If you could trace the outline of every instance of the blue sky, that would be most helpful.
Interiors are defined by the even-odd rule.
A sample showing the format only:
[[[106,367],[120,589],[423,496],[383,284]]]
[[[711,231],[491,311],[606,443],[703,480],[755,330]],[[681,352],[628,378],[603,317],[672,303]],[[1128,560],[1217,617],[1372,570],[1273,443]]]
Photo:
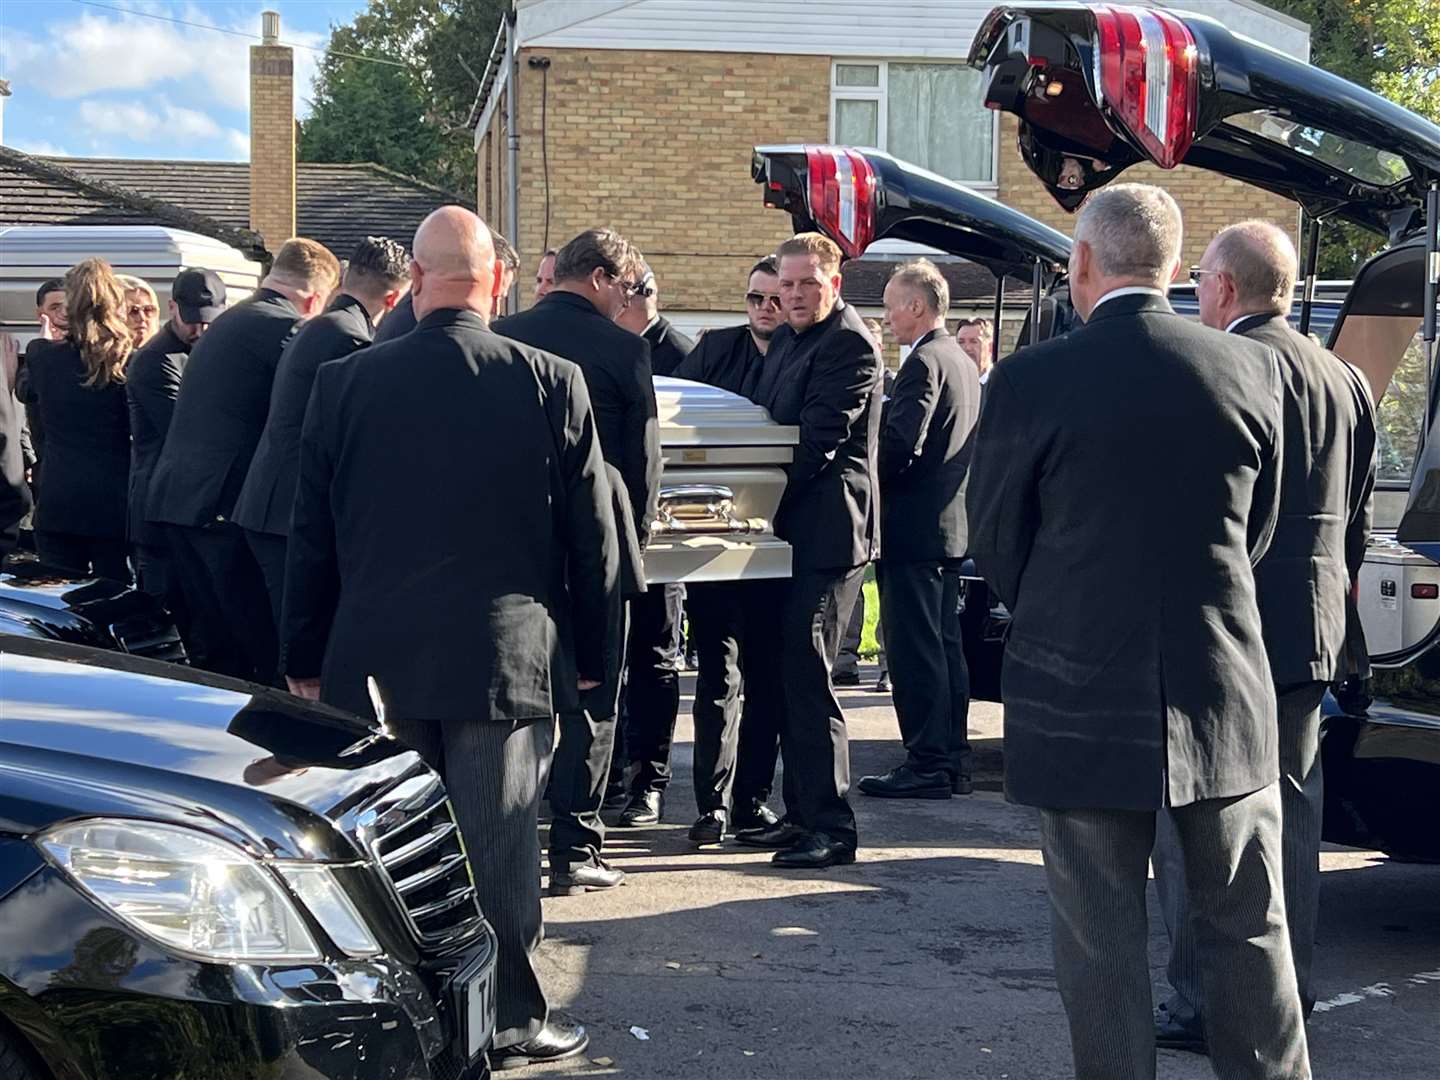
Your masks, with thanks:
[[[103,0],[103,7],[62,0],[0,0],[0,76],[11,80],[13,94],[4,103],[4,144],[26,152],[89,156],[246,160],[248,156],[248,41],[242,37],[145,18],[141,12],[210,25],[259,37],[262,10],[277,10],[281,16],[281,40],[296,45],[325,46],[331,23],[346,23],[367,6],[364,0],[187,0]],[[317,52],[296,48],[296,115],[305,116]]]

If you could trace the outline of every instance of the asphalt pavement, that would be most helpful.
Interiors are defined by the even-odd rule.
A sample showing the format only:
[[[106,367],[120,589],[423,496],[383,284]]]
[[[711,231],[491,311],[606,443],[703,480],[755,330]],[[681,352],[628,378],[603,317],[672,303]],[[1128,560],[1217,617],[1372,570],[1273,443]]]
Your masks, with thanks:
[[[593,1038],[585,1058],[506,1074],[515,1077],[757,1078],[958,1077],[1052,1080],[1073,1076],[1065,1017],[1054,979],[1045,888],[1033,812],[1006,803],[1000,791],[1000,706],[977,702],[970,721],[978,756],[977,794],[947,801],[891,801],[855,796],[861,851],[855,866],[800,873],[772,869],[768,853],[735,846],[697,850],[685,838],[695,814],[690,777],[692,752],[688,677],[664,821],[658,828],[611,831],[605,855],[629,874],[627,885],[609,893],[546,899],[542,974],[558,1015],[585,1023]],[[1393,863],[1380,854],[1326,846],[1316,976],[1320,1004],[1308,1028],[1315,1075],[1326,1080],[1433,1080],[1440,1075],[1440,867]],[[854,777],[886,769],[901,753],[890,696],[858,689],[842,693],[850,727]],[[1211,1077],[1208,1060],[1189,1053],[1160,1051],[1159,1076],[1187,1080]],[[1151,894],[1151,958],[1158,996],[1163,985],[1164,931]]]

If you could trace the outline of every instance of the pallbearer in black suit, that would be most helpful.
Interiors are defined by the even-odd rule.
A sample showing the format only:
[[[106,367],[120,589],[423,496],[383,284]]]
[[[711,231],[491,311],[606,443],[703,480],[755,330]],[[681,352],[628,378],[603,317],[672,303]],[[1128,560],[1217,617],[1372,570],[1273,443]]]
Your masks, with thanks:
[[[696,845],[720,844],[728,830],[753,830],[773,825],[777,819],[765,804],[773,781],[777,752],[778,715],[764,716],[764,710],[782,707],[773,695],[746,695],[742,711],[742,669],[749,663],[765,664],[747,654],[745,624],[773,620],[774,612],[763,609],[765,589],[755,590],[750,583],[713,583],[687,586],[687,609],[698,668],[693,712],[695,732],[694,782],[698,816],[688,835]],[[759,261],[748,274],[746,300],[747,323],[705,332],[676,370],[674,376],[712,385],[739,394],[753,393],[767,351],[781,320],[777,264],[772,256]],[[756,727],[768,733],[768,739],[749,737],[748,732]]]
[[[205,643],[212,671],[265,683],[276,679],[276,627],[264,578],[239,526],[233,520],[234,508],[265,425],[275,373],[282,350],[304,320],[322,311],[339,278],[339,263],[325,247],[308,239],[292,239],[283,244],[261,286],[249,298],[220,315],[191,350],[167,435],[151,479],[146,506],[147,520],[167,526],[172,565],[198,633]]]
[[[409,289],[409,259],[402,245],[385,237],[367,237],[357,245],[347,264],[340,290],[331,300],[325,312],[306,322],[286,344],[276,369],[267,419],[234,511],[233,520],[244,530],[247,542],[262,571],[273,615],[278,626],[282,605],[286,560],[286,546],[297,474],[301,428],[317,370],[322,363],[341,359],[370,344],[376,322],[393,309]]]
[[[685,586],[673,583],[653,586],[629,605],[630,626],[627,647],[627,677],[621,701],[617,754],[622,750],[633,770],[627,800],[617,821],[621,827],[657,825],[662,819],[665,793],[671,778],[670,756],[680,697],[680,675],[685,595]],[[658,286],[652,270],[642,261],[637,289],[630,302],[616,315],[616,323],[649,343],[652,375],[670,376],[694,346],[690,339],[677,331],[658,311]]]
[[[185,366],[194,344],[225,309],[227,296],[223,280],[213,271],[195,268],[181,271],[172,282],[168,319],[155,336],[132,354],[126,368],[126,392],[131,440],[131,457],[127,529],[140,587],[166,604],[175,619],[192,663],[208,669],[210,662],[206,646],[196,630],[171,563],[169,541],[164,527],[147,520],[146,505],[150,481],[168,432]]]
[[[770,585],[777,641],[747,641],[753,657],[780,655],[780,671],[757,676],[753,664],[746,669],[747,693],[784,695],[780,737],[786,780],[786,817],[775,826],[737,837],[744,842],[781,848],[773,861],[785,867],[820,867],[854,861],[857,839],[853,812],[848,802],[849,756],[844,714],[829,678],[840,637],[861,585],[865,565],[879,554],[876,455],[881,417],[882,366],[878,346],[857,312],[840,300],[840,250],[826,236],[808,232],[783,243],[778,251],[780,293],[787,321],[768,350],[756,397],[779,423],[799,425],[799,441],[775,522],[775,533],[793,546],[793,578]]]
[[[125,523],[130,459],[130,438],[123,375],[132,349],[123,285],[105,261],[88,258],[66,273],[67,329],[62,341],[33,341],[26,352],[27,382],[25,401],[46,432],[45,453],[41,466],[43,492],[35,511],[36,548],[43,562],[80,574],[130,581]]]
[[[1328,684],[1337,677],[1346,630],[1346,601],[1364,558],[1374,480],[1376,432],[1370,394],[1362,374],[1288,325],[1298,263],[1291,240],[1273,224],[1252,221],[1225,228],[1210,244],[1195,272],[1201,319],[1206,325],[1268,345],[1279,356],[1284,398],[1284,446],[1279,519],[1271,546],[1254,571],[1267,656],[1277,696],[1284,895],[1291,949],[1302,1004],[1307,1014],[1315,1002],[1311,975],[1320,886],[1319,853],[1323,806],[1320,746],[1320,705]],[[1164,818],[1154,853],[1155,877],[1172,943],[1169,973],[1173,994],[1157,1011],[1157,1039],[1160,1045],[1203,1049],[1205,1037],[1197,937],[1187,901],[1183,858],[1168,821]]]
[[[284,670],[293,691],[356,711],[371,712],[366,677],[375,678],[391,730],[442,773],[472,860],[480,906],[499,937],[497,1025],[492,1068],[579,1054],[588,1041],[583,1029],[551,1023],[533,957],[542,935],[537,814],[542,772],[553,742],[553,714],[611,677],[606,660],[619,649],[607,612],[617,584],[618,557],[611,496],[585,382],[576,365],[496,335],[487,328],[499,266],[483,221],[460,207],[446,207],[430,215],[416,233],[412,269],[416,330],[320,368],[304,420],[299,478],[289,539],[283,632]]]
[[[1281,377],[1274,349],[1191,322],[1171,311],[1163,291],[1179,268],[1181,228],[1179,208],[1162,189],[1125,183],[1092,194],[1077,222],[1068,283],[1082,327],[1009,356],[992,370],[969,477],[970,547],[979,569],[1013,615],[1003,673],[1006,794],[1014,802],[1040,807],[1040,834],[1051,903],[1057,980],[1069,1020],[1077,1076],[1154,1078],[1156,1068],[1146,905],[1147,868],[1159,810],[1168,809],[1180,838],[1191,905],[1201,930],[1207,1032],[1218,1076],[1275,1080],[1311,1075],[1282,901],[1275,705],[1251,567],[1268,549],[1280,506]]]
[[[629,243],[611,229],[592,229],[571,240],[555,257],[555,287],[533,308],[495,323],[495,332],[571,360],[580,367],[594,404],[601,452],[617,472],[632,523],[621,544],[627,549],[642,549],[655,510],[661,465],[655,399],[647,342],[614,323],[638,287],[643,263]],[[600,812],[614,747],[619,681],[560,713],[560,737],[549,787],[552,818],[550,837],[551,889],[558,893],[599,890],[623,884],[624,872],[607,866],[600,854],[606,831]],[[654,683],[634,662],[629,673],[632,710]],[[635,641],[638,616],[632,615],[630,643]],[[628,583],[638,591],[645,586],[640,580]]]
[[[384,315],[374,332],[373,343],[378,344],[391,340],[413,330],[417,321],[414,314],[411,295],[406,291],[391,311]],[[500,234],[491,229],[491,238],[504,270],[495,287],[497,291],[497,317],[504,312],[504,299],[509,292],[519,270],[519,257],[512,245]]]
[[[0,560],[17,546],[19,524],[31,508],[31,499],[24,472],[23,437],[23,424],[16,406],[14,390],[17,380],[19,364],[18,342],[8,334],[0,334]]]
[[[970,747],[967,736],[969,685],[960,629],[961,581],[958,567],[967,550],[965,491],[981,392],[975,365],[944,328],[950,289],[937,268],[925,259],[899,267],[886,286],[884,300],[887,323],[900,342],[911,346],[886,405],[879,452],[883,557],[879,564],[880,605],[897,715],[906,751],[906,761],[883,775],[862,778],[857,786],[864,794],[886,797],[944,798],[971,791]]]

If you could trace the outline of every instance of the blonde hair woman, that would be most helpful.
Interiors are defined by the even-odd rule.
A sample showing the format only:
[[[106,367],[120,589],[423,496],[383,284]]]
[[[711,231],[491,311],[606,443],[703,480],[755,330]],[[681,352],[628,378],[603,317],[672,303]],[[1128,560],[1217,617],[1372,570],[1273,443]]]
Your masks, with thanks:
[[[125,290],[125,306],[126,320],[131,332],[132,347],[138,349],[158,331],[160,310],[157,295],[151,285],[142,279],[131,275],[119,275],[118,279]]]
[[[35,521],[37,549],[43,562],[75,574],[130,580],[126,539],[126,504],[130,455],[130,442],[123,373],[135,339],[127,320],[125,287],[105,261],[91,258],[72,268],[64,277],[69,325],[65,338],[54,342],[34,341],[27,351],[26,403],[37,413],[46,435]]]

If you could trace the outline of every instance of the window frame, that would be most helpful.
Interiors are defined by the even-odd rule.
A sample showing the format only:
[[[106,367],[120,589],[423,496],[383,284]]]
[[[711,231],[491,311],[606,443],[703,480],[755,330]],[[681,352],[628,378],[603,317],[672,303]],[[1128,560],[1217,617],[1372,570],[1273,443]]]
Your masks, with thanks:
[[[828,132],[830,142],[835,143],[837,136],[837,103],[841,100],[868,100],[877,102],[877,148],[888,153],[888,71],[890,63],[968,67],[964,60],[893,57],[889,58],[851,57],[832,57],[831,68]],[[1000,119],[997,110],[986,110],[991,122],[990,180],[986,181],[970,180],[954,181],[983,194],[994,196],[998,194],[1000,161],[999,147]],[[841,86],[838,80],[840,66],[876,66],[878,70],[877,86],[872,87]]]

